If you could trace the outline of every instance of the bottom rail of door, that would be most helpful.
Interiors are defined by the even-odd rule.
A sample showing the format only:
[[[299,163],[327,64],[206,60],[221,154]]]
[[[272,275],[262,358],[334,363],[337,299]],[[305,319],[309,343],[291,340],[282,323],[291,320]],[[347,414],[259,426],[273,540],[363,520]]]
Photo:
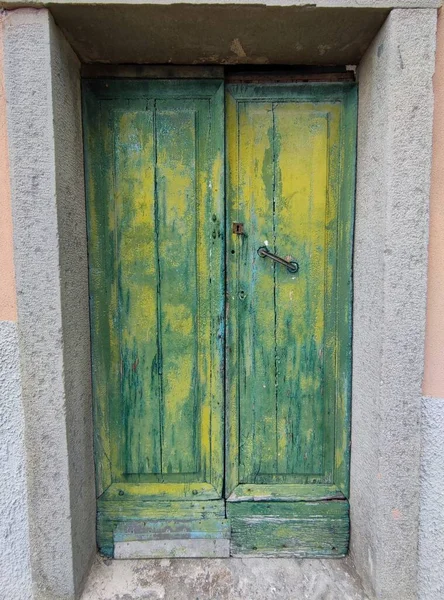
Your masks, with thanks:
[[[132,558],[224,558],[229,556],[296,557],[338,557],[347,555],[349,539],[349,504],[347,500],[251,502],[227,502],[219,500],[194,502],[99,502],[98,513],[98,543],[100,552],[107,556],[121,559]]]

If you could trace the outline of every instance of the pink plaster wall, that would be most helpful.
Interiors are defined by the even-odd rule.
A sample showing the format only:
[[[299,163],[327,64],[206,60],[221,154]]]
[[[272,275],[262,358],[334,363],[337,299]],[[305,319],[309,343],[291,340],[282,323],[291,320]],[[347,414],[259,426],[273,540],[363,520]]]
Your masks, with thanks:
[[[433,152],[431,181],[429,254],[427,314],[424,379],[423,391],[426,396],[444,397],[444,11],[440,9],[438,20],[436,64],[434,79],[435,109],[434,115]]]
[[[15,282],[14,276],[13,255],[12,224],[11,202],[9,178],[9,167],[7,137],[6,102],[4,84],[3,55],[3,30],[5,17],[0,17],[0,320],[15,321],[17,317]]]

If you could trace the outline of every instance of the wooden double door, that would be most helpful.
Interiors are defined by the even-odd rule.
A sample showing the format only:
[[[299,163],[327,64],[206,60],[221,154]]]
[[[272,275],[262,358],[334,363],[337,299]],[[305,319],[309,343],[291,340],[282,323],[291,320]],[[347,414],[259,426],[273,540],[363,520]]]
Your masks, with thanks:
[[[349,531],[348,504],[352,224],[353,220],[356,89],[353,84],[227,84],[220,80],[85,80],[84,107],[95,439],[98,506],[97,528],[99,549],[108,556],[122,557],[264,555],[275,556],[339,556],[347,552]]]

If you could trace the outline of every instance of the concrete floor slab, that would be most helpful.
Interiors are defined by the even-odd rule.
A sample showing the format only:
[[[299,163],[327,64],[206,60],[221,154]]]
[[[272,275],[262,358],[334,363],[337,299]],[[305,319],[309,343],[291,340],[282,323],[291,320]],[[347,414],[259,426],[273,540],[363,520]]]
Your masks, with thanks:
[[[98,557],[94,564],[81,600],[252,600],[369,600],[356,577],[348,559],[328,560],[251,558],[247,559],[177,559],[147,560],[111,560]]]

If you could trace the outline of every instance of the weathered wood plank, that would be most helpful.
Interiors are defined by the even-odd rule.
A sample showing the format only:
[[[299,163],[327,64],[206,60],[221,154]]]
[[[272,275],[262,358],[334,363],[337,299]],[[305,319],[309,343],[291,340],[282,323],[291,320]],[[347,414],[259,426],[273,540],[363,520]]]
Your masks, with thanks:
[[[325,313],[328,309],[326,282],[326,271],[334,269],[334,264],[326,264],[326,207],[329,187],[328,174],[328,123],[330,106],[304,103],[278,103],[274,107],[276,127],[276,163],[277,174],[275,212],[275,253],[299,264],[298,273],[290,273],[282,266],[277,267],[275,280],[276,318],[277,403],[278,473],[311,474],[327,477],[324,460],[326,450],[331,453],[331,448],[325,448],[325,427],[332,427],[332,419],[325,421],[324,378],[332,375],[324,372]]]
[[[168,539],[172,540],[177,539],[181,540],[188,539],[230,539],[230,525],[228,519],[202,519],[198,520],[192,519],[176,519],[134,521],[119,523],[114,532],[114,541],[118,542],[160,540]]]
[[[239,124],[238,139],[239,148],[238,161],[238,206],[239,220],[244,223],[245,235],[238,237],[238,257],[237,306],[239,331],[238,338],[238,363],[240,398],[239,408],[240,434],[239,475],[241,481],[254,481],[259,474],[276,472],[276,453],[275,358],[274,337],[275,309],[273,292],[274,282],[274,264],[258,265],[261,261],[257,254],[258,242],[262,245],[273,239],[272,222],[274,185],[274,161],[272,145],[273,128],[272,107],[270,103],[245,103],[239,106],[238,119]]]
[[[239,161],[238,126],[238,108],[236,99],[230,92],[230,88],[227,88],[226,99],[226,110],[227,186],[225,230],[227,239],[226,248],[227,271],[226,308],[225,318],[226,322],[225,373],[226,399],[226,409],[225,416],[226,420],[225,457],[226,464],[225,473],[225,497],[229,496],[237,485],[239,481],[239,384],[238,372],[239,354],[238,339],[239,335],[238,318],[238,257],[241,243],[238,236],[231,233],[232,222],[240,222],[239,203],[238,167]]]
[[[223,500],[198,501],[186,500],[180,502],[172,501],[158,500],[154,502],[147,502],[143,500],[128,499],[123,503],[118,500],[103,499],[99,498],[97,503],[99,513],[110,519],[121,521],[144,520],[148,519],[157,520],[171,519],[174,517],[180,520],[191,519],[225,519],[225,504]]]
[[[227,502],[275,501],[290,502],[307,501],[305,502],[336,499],[345,499],[343,494],[338,489],[335,485],[319,485],[297,484],[288,484],[277,483],[273,484],[242,484],[236,487],[232,494],[227,498]]]
[[[348,501],[332,501],[320,502],[273,502],[231,503],[227,504],[227,515],[230,519],[232,535],[231,552],[232,556],[306,557],[345,556],[348,550],[349,527]]]
[[[112,207],[108,207],[101,199],[112,197],[112,171],[110,162],[102,163],[102,159],[109,161],[108,157],[112,155],[112,136],[104,134],[109,131],[106,112],[93,95],[84,94],[84,105],[85,131],[84,138],[86,191],[88,200],[87,205],[87,218],[89,265],[90,311],[91,334],[93,407],[94,425],[94,441],[96,476],[96,488],[99,495],[110,485],[112,478],[112,464],[108,414],[110,399],[116,391],[115,382],[118,374],[112,375],[111,364],[116,360],[113,355],[112,332],[114,308],[113,281],[114,247],[109,245],[109,241],[112,237],[113,221]]]
[[[151,502],[129,499],[124,502],[120,500],[98,499],[97,526],[97,536],[100,551],[107,556],[113,556],[114,548],[114,532],[119,523],[130,523],[142,520],[161,521],[177,519],[182,522],[186,520],[225,520],[225,507],[223,501],[171,501],[159,500]]]
[[[121,482],[111,484],[105,492],[100,496],[101,500],[118,500],[122,501],[139,499],[147,502],[165,499],[172,499],[177,500],[194,498],[199,499],[215,499],[221,496],[219,492],[211,483],[191,481],[184,483],[158,483],[154,482],[146,483],[125,483]]]
[[[206,233],[206,243],[200,243],[197,250],[199,274],[198,282],[200,303],[202,307],[208,306],[210,310],[202,310],[199,317],[200,325],[199,333],[202,349],[209,343],[209,352],[203,350],[200,355],[199,368],[203,403],[201,419],[202,439],[201,450],[202,472],[204,477],[208,478],[221,495],[224,484],[225,428],[225,362],[224,358],[225,346],[225,225],[225,135],[224,84],[215,91],[214,98],[209,109],[209,118],[205,124],[199,124],[199,146],[204,156],[210,157],[207,169],[200,169],[198,178],[201,197],[201,228],[210,222],[212,226]]]
[[[119,224],[117,266],[118,273],[121,370],[122,420],[115,429],[115,435],[121,440],[123,473],[161,473],[160,409],[160,385],[157,365],[159,360],[157,344],[157,304],[156,291],[158,281],[156,255],[154,192],[155,187],[154,166],[154,114],[151,102],[148,110],[129,111],[125,110],[115,111],[115,191],[116,219]]]
[[[161,354],[162,404],[162,473],[192,473],[198,470],[199,421],[201,408],[199,404],[197,384],[197,363],[199,350],[197,346],[198,316],[196,244],[197,240],[196,195],[196,170],[200,166],[196,159],[196,114],[194,101],[157,100],[156,125],[157,237],[158,245],[159,293],[160,312],[159,321]]]
[[[114,558],[120,559],[179,558],[228,558],[230,555],[230,543],[229,539],[163,539],[159,540],[155,540],[122,542],[115,542]]]
[[[356,172],[355,168],[356,158],[357,102],[357,87],[353,86],[344,95],[341,129],[341,138],[340,159],[342,167],[339,173],[340,180],[339,191],[340,196],[339,202],[338,252],[341,262],[341,267],[338,271],[337,278],[337,297],[338,301],[337,318],[337,327],[342,334],[338,339],[336,381],[336,399],[334,480],[347,498],[349,494],[349,481],[351,410],[352,317],[352,261],[355,205],[354,201]]]

